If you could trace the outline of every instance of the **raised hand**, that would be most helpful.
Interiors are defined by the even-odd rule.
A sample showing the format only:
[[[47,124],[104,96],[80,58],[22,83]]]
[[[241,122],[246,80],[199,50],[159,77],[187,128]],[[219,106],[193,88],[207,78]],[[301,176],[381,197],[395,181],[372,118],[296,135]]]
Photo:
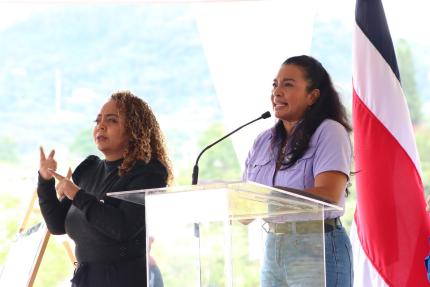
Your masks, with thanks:
[[[39,173],[43,179],[48,180],[52,178],[53,176],[49,171],[48,169],[51,169],[55,171],[57,167],[57,163],[55,159],[54,160],[55,150],[51,150],[47,158],[45,155],[45,151],[44,153],[43,147],[40,147],[40,162]]]
[[[56,189],[59,199],[61,199],[65,197],[66,197],[66,196],[62,190],[63,189],[59,186],[61,183],[61,181],[58,181],[60,182],[56,185]],[[71,180],[72,175],[72,171],[70,167],[69,166],[68,172],[66,176],[67,181],[68,180]]]
[[[57,173],[53,170],[48,168],[48,172],[59,181],[56,187],[57,194],[58,194],[60,198],[65,196],[71,200],[73,200],[76,194],[79,190],[79,187],[74,184],[71,180],[71,177],[72,173],[70,167],[67,176],[65,177]]]

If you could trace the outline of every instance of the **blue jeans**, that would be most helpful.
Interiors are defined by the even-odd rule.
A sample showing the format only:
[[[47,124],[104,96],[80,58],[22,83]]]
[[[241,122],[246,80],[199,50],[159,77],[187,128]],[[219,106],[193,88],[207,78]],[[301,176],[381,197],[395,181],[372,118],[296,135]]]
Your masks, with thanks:
[[[265,253],[261,277],[261,287],[275,287],[324,286],[324,265],[315,258],[323,258],[323,252],[321,236],[318,234],[280,234],[268,233],[266,244]],[[350,287],[353,283],[352,252],[351,246],[348,235],[343,227],[337,227],[332,231],[325,233],[325,242],[326,286],[331,287]]]

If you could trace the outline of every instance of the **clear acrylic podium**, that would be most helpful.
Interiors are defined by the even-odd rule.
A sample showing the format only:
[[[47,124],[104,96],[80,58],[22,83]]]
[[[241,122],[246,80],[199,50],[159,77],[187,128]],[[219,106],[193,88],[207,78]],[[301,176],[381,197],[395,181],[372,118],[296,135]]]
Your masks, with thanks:
[[[107,194],[110,196],[139,204],[145,204],[147,240],[147,259],[150,277],[147,287],[158,287],[161,279],[156,275],[159,270],[165,287],[202,286],[208,287],[213,286],[237,287],[260,286],[260,271],[263,260],[263,251],[269,225],[278,222],[313,221],[313,236],[320,240],[320,244],[316,244],[313,251],[314,260],[325,270],[324,262],[324,212],[331,210],[341,210],[341,208],[323,201],[305,196],[295,190],[281,189],[266,186],[251,182],[225,182],[217,183],[120,192]],[[323,270],[320,277],[316,279],[317,286],[325,286],[325,278]],[[301,232],[292,226],[287,232]],[[300,261],[300,252],[294,255]],[[301,242],[296,242],[298,252]],[[315,221],[319,227],[315,230]]]

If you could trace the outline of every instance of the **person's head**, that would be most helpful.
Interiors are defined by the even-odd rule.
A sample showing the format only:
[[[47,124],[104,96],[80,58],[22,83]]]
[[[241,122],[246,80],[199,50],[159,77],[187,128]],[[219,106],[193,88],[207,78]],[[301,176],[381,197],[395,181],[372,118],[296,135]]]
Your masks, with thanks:
[[[310,89],[307,77],[306,72],[301,66],[293,64],[288,64],[284,63],[281,66],[276,77],[273,81],[273,86],[271,98],[273,110],[276,117],[282,121],[285,125],[289,124],[294,125],[302,119],[306,111],[317,101],[320,94],[319,89]]]
[[[321,123],[326,119],[331,119],[336,121],[343,125],[349,133],[351,130],[346,111],[328,73],[319,61],[310,56],[302,55],[289,58],[282,64],[277,76],[274,81],[271,99],[275,114],[279,121],[275,129],[276,132],[274,142],[280,143],[284,141],[286,137],[291,137],[291,142],[294,147],[288,154],[289,161],[283,164],[287,168],[293,165],[304,153],[308,149],[310,138]],[[292,134],[288,135],[285,130],[286,122],[297,124],[296,128]]]
[[[310,56],[302,55],[289,58],[281,65],[277,76],[274,80],[272,94],[271,98],[274,111],[276,117],[283,121],[297,122],[305,118],[319,125],[324,119],[329,118],[338,121],[349,131],[351,130],[347,120],[346,112],[334,87],[329,74],[319,61]]]
[[[166,150],[163,136],[158,123],[153,113],[148,104],[128,91],[122,91],[112,94],[108,102],[104,104],[97,118],[94,130],[94,139],[97,147],[105,156],[106,160],[115,160],[125,158],[119,170],[119,174],[121,175],[130,170],[137,160],[142,160],[147,163],[154,158],[158,160],[166,167],[168,174],[168,183],[172,180],[172,172],[170,162]]]

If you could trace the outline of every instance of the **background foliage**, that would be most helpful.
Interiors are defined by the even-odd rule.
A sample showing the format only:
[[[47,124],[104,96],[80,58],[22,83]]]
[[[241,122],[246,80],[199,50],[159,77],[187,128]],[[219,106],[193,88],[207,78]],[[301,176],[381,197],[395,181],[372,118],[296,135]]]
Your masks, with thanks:
[[[146,100],[154,110],[165,133],[178,185],[190,184],[192,167],[199,152],[207,145],[227,133],[223,126],[222,114],[211,79],[196,25],[187,5],[113,5],[81,6],[67,5],[53,7],[34,14],[27,19],[0,31],[0,171],[2,182],[0,193],[0,207],[2,218],[0,229],[0,266],[4,264],[8,249],[19,227],[21,218],[36,185],[38,162],[38,146],[55,147],[64,171],[69,166],[75,167],[87,154],[97,154],[91,139],[93,122],[99,107],[114,90],[129,89]],[[395,42],[403,86],[415,128],[417,145],[421,159],[424,186],[428,194],[430,184],[430,135],[429,118],[423,108],[430,100],[428,75],[430,59],[430,48],[404,39]],[[337,21],[315,19],[311,54],[320,59],[333,78],[346,106],[351,107],[351,30]],[[200,182],[219,180],[239,180],[241,176],[240,165],[234,152],[231,141],[227,139],[205,153],[200,162]],[[54,286],[67,285],[74,266],[66,256],[61,242],[51,238],[35,286]],[[354,177],[344,219],[344,225],[349,229],[353,215],[355,202]],[[251,286],[258,275],[251,264],[237,267],[248,270],[249,276],[240,286]],[[222,268],[219,262],[208,262],[213,268],[207,278],[221,278]],[[239,242],[243,247],[244,256],[247,242]],[[205,232],[217,232],[215,228]]]

